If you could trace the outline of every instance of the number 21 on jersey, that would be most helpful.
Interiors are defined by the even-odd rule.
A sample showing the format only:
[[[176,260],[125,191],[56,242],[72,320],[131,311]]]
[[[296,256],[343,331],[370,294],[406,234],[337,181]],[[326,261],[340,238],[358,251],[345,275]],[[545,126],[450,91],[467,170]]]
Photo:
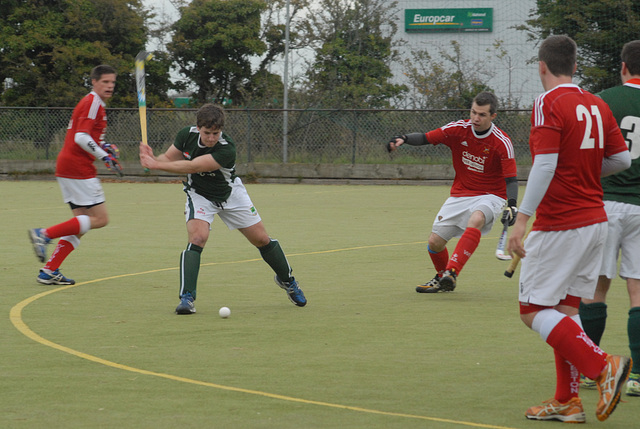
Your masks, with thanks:
[[[604,148],[603,125],[602,118],[599,110],[596,105],[592,105],[590,110],[585,106],[580,104],[576,106],[576,113],[578,121],[585,122],[585,127],[583,139],[580,148],[583,149],[594,149],[596,144],[595,139],[591,137],[593,125],[593,120],[595,117],[598,139],[598,146],[601,150]]]

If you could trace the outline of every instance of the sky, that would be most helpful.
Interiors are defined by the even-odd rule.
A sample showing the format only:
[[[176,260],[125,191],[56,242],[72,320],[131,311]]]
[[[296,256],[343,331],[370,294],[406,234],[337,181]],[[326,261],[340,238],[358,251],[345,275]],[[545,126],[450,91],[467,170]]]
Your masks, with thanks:
[[[156,20],[161,19],[165,15],[167,19],[176,20],[179,16],[177,10],[172,4],[169,0],[142,0],[143,5],[148,9],[151,9],[156,15]],[[151,44],[146,48],[151,51],[158,50],[159,46],[157,40],[150,40]]]

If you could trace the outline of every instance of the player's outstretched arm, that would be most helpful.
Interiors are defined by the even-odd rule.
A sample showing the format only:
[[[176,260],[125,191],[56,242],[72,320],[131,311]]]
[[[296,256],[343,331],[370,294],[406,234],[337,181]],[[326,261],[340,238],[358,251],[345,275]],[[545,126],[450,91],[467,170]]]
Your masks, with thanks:
[[[386,144],[386,148],[389,153],[393,151],[397,150],[398,147],[406,142],[407,136],[405,135],[396,135],[391,138]]]
[[[391,152],[395,150],[400,146],[405,143],[413,146],[420,146],[428,144],[425,133],[412,133],[405,135],[397,135],[391,138],[389,142],[386,145],[387,151]]]

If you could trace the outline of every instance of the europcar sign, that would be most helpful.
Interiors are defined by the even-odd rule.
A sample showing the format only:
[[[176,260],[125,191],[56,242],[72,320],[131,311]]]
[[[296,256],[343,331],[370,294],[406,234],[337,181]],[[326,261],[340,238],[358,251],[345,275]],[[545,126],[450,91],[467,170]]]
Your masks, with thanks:
[[[492,32],[493,8],[456,8],[454,9],[405,9],[405,32]]]

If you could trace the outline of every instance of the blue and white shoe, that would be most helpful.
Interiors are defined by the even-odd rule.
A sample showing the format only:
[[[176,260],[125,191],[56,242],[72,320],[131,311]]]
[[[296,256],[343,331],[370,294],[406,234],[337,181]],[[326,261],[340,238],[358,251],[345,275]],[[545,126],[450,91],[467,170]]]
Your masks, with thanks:
[[[307,301],[302,290],[298,286],[298,282],[292,277],[290,282],[284,282],[279,279],[276,274],[274,278],[275,282],[283,289],[286,291],[289,298],[291,302],[300,307],[304,307],[306,305]]]
[[[75,284],[75,281],[66,277],[60,273],[59,268],[53,271],[48,269],[42,268],[37,278],[37,281],[42,284],[49,285],[71,285]]]
[[[44,234],[44,228],[36,228],[28,230],[29,237],[32,243],[34,250],[39,261],[44,263],[46,259],[46,245],[52,240]]]
[[[181,301],[179,305],[176,307],[175,312],[178,314],[192,314],[197,312],[194,306],[194,299],[191,293],[188,292],[180,296]]]

